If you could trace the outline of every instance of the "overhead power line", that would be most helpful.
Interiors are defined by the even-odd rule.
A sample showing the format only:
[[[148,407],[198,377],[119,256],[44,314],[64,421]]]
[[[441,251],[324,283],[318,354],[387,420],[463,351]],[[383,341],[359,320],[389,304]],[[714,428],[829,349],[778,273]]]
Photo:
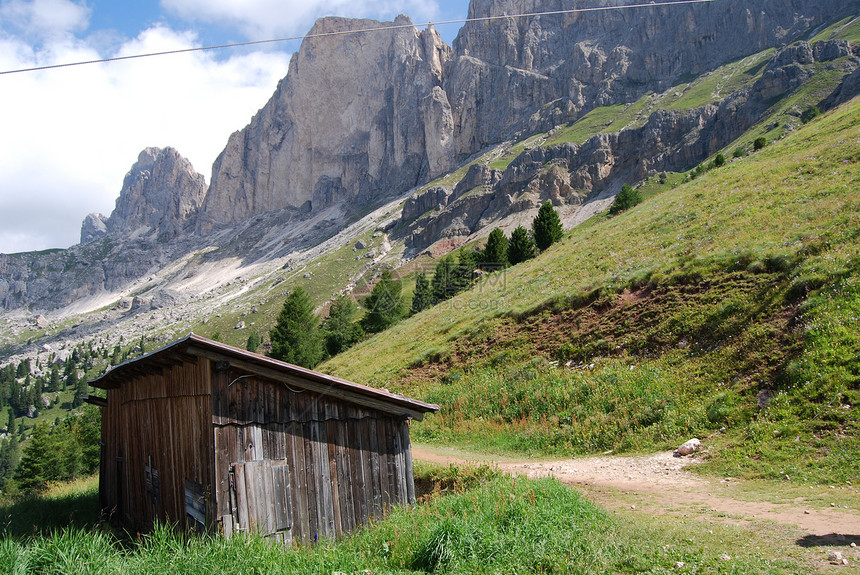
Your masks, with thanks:
[[[719,0],[679,0],[675,1],[650,2],[626,5],[579,8],[539,12],[479,17],[418,24],[396,24],[385,26],[328,32],[263,40],[251,41],[138,54],[26,68],[0,71],[0,75],[5,75],[87,65],[178,54],[275,43],[362,33],[387,31],[408,28],[417,28],[431,26],[510,19],[530,18],[532,17],[618,10],[712,3]]]

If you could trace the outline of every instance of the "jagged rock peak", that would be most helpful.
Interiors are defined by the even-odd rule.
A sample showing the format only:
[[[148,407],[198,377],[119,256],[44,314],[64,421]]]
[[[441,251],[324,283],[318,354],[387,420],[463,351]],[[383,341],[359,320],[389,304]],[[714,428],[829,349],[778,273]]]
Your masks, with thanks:
[[[454,167],[451,111],[444,91],[440,89],[444,67],[452,52],[433,29],[418,31],[404,15],[393,22],[407,27],[384,31],[307,38],[291,59],[289,71],[270,100],[242,131],[234,133],[213,166],[211,186],[201,213],[200,227],[204,232],[215,226],[241,221],[256,214],[287,208],[313,212],[337,204],[348,210],[371,204]],[[393,23],[330,17],[317,20],[309,35],[382,27]]]
[[[117,233],[145,237],[155,236],[164,241],[172,239],[192,229],[206,194],[205,177],[196,172],[189,161],[180,155],[175,149],[168,147],[164,148],[148,147],[141,152],[137,160],[125,177],[113,214],[105,221],[106,233],[111,234]]]
[[[93,241],[107,234],[107,226],[106,228],[107,217],[99,213],[89,213],[83,221],[81,229],[80,243],[85,244]]]

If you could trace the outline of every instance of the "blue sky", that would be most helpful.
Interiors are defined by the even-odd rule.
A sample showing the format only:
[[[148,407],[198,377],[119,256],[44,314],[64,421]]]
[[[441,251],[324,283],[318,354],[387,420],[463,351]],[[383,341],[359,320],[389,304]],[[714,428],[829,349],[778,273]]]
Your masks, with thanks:
[[[190,159],[196,170],[210,179],[211,165],[232,132],[242,128],[271,95],[278,81],[286,74],[290,54],[299,47],[298,42],[224,50],[0,76],[0,127],[0,254],[69,246],[78,242],[81,222],[89,212],[111,213],[124,176],[144,147],[171,146]],[[417,24],[466,18],[468,0],[325,0],[0,0],[0,71],[131,54],[300,35],[306,33],[318,17],[333,15],[390,20],[402,12]],[[449,44],[455,37],[460,25],[447,25],[436,28]]]

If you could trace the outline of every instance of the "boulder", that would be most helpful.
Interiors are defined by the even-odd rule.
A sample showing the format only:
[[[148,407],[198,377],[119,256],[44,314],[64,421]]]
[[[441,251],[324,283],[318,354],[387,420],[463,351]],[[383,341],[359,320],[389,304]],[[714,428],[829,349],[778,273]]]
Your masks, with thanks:
[[[699,450],[701,446],[700,440],[696,438],[692,438],[684,443],[680,446],[674,451],[674,455],[678,457],[690,455]]]

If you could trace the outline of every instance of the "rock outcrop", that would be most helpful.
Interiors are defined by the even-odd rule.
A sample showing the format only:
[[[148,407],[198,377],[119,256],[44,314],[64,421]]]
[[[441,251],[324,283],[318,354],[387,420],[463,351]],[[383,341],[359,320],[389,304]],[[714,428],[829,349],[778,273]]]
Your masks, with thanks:
[[[432,188],[407,199],[399,223],[392,227],[396,236],[404,239],[409,254],[415,255],[440,240],[466,239],[496,221],[517,213],[537,208],[547,199],[557,206],[583,203],[584,199],[625,182],[635,182],[660,172],[689,170],[733,141],[755,124],[770,107],[774,97],[791,93],[813,75],[815,64],[842,58],[843,82],[829,100],[839,101],[858,92],[857,72],[860,68],[860,55],[854,57],[851,45],[841,42],[798,42],[777,52],[766,65],[761,77],[749,88],[739,90],[720,102],[689,110],[656,110],[642,127],[593,136],[579,146],[571,143],[525,150],[502,171],[475,163],[452,191]]]
[[[107,234],[107,219],[104,215],[97,213],[90,213],[84,220],[81,228],[80,243],[85,244],[89,243]]]
[[[570,121],[597,106],[633,101],[649,91],[663,91],[683,77],[694,77],[725,62],[795,39],[800,33],[840,15],[855,13],[858,3],[835,0],[765,0],[752,5],[742,0],[726,0],[721,2],[559,14],[530,18],[510,18],[466,23],[454,43],[454,58],[446,72],[444,87],[452,106],[457,153],[466,155],[523,130],[544,131],[563,121]],[[560,0],[472,0],[468,11],[471,19],[569,9]],[[610,6],[616,3],[604,0],[597,5]]]
[[[197,229],[202,232],[244,221],[256,214],[287,208],[309,215],[336,204],[349,214],[358,212],[439,175],[481,149],[527,131],[545,131],[560,123],[571,121],[595,107],[634,100],[649,91],[661,91],[684,77],[696,76],[725,62],[787,41],[821,23],[856,10],[857,0],[764,0],[753,7],[741,0],[727,0],[718,3],[644,7],[471,22],[464,26],[450,49],[432,29],[419,32],[404,15],[393,22],[406,28],[307,39],[291,61],[289,73],[272,98],[244,130],[234,133],[213,167],[212,182]],[[568,9],[558,0],[472,0],[468,11],[471,19]],[[312,35],[387,26],[376,21],[324,18],[310,31]]]
[[[434,31],[407,27],[377,32],[347,34],[306,39],[291,61],[288,76],[281,81],[273,97],[244,130],[234,133],[213,167],[212,183],[202,211],[200,227],[203,231],[249,218],[256,214],[290,207],[316,212],[335,203],[359,209],[453,168],[451,111],[441,87],[444,66],[450,57],[450,50]],[[393,23],[326,17],[315,24],[309,35],[382,27]],[[401,15],[393,24],[408,27],[409,19]]]
[[[135,237],[154,236],[163,241],[168,241],[192,230],[207,190],[204,177],[196,172],[188,160],[184,158],[174,149],[169,147],[162,149],[151,147],[143,150],[125,178],[115,209],[105,223],[108,234],[121,234]]]
[[[113,234],[125,238],[151,237],[166,242],[193,231],[197,215],[207,191],[205,177],[196,172],[191,164],[174,149],[149,147],[143,150],[125,177],[115,208],[109,218],[97,213],[87,215],[82,225],[81,244],[89,243],[108,234]]]

